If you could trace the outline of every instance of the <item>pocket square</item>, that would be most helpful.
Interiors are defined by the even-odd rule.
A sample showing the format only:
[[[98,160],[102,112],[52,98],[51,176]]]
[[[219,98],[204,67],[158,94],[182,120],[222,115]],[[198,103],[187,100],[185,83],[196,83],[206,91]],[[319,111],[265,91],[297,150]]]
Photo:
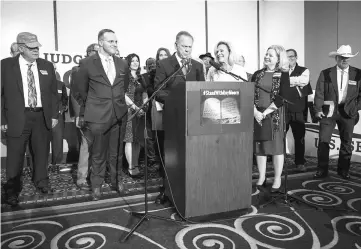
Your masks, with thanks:
[[[349,85],[356,85],[356,81],[349,80]]]
[[[48,72],[45,70],[40,70],[40,73],[43,75],[48,75]]]
[[[63,91],[58,89],[58,93],[63,93],[61,92]]]

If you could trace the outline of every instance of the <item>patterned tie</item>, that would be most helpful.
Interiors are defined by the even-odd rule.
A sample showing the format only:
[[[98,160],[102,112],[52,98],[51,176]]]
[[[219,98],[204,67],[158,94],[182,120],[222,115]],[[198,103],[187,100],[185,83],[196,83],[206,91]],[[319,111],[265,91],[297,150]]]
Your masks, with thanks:
[[[108,58],[106,59],[108,67],[107,76],[111,84],[113,84],[115,77],[115,67],[113,65],[113,60],[110,58]]]
[[[182,69],[183,74],[186,75],[187,75],[187,66],[185,65]],[[181,61],[183,66],[185,64],[187,60],[185,59],[182,59]]]
[[[34,64],[27,64],[28,66],[27,76],[28,86],[28,103],[29,107],[34,108],[37,106],[37,95],[36,91],[34,75],[31,69],[31,66]]]

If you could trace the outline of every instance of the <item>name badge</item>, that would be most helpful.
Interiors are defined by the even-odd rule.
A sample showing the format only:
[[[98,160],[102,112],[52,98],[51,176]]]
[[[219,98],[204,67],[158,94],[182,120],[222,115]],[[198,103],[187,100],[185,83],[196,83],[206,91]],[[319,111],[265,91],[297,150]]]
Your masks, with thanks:
[[[279,72],[276,73],[275,74],[274,72],[273,77],[278,77],[276,78],[281,77],[281,73]]]
[[[43,75],[48,75],[48,72],[45,70],[40,70],[40,73]]]
[[[356,81],[349,80],[349,85],[356,85]]]
[[[58,93],[62,93],[62,90],[58,90]]]

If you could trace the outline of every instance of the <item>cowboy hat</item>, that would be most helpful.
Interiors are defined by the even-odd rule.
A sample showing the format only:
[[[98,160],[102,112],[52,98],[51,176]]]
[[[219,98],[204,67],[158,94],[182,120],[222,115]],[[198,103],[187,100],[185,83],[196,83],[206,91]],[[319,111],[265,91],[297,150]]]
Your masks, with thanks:
[[[331,57],[340,56],[344,57],[351,58],[357,55],[359,53],[357,52],[356,54],[352,54],[351,46],[349,45],[341,45],[337,51],[333,51],[329,53],[330,58]]]

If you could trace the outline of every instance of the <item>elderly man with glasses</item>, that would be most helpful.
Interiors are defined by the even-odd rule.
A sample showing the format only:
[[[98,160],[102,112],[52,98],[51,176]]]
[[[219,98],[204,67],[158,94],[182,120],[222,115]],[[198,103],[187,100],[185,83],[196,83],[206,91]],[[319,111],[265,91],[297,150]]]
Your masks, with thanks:
[[[17,35],[17,43],[19,48],[20,54],[15,57],[5,59],[1,61],[1,113],[2,117],[1,122],[1,130],[6,133],[7,145],[6,172],[7,183],[4,185],[5,195],[5,202],[12,206],[18,205],[19,201],[18,197],[22,188],[21,183],[21,179],[26,143],[29,141],[34,163],[33,181],[37,191],[44,194],[52,192],[49,186],[47,165],[50,146],[50,130],[58,124],[57,82],[53,65],[49,62],[43,59],[39,58],[39,48],[41,45],[38,41],[37,36],[31,33],[23,32]]]

